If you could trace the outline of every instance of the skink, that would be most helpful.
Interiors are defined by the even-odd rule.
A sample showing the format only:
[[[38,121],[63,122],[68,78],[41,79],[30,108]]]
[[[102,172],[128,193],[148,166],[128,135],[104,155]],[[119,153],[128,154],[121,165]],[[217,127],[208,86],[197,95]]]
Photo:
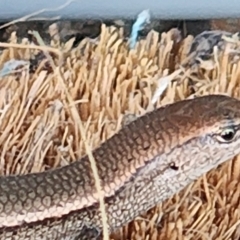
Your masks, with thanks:
[[[160,108],[144,115],[126,125],[117,133],[93,151],[93,155],[95,159],[105,200],[109,231],[112,232],[123,226],[159,203],[171,197],[183,189],[189,184],[207,172],[240,153],[240,101],[234,98],[222,95],[210,95],[188,100],[179,101]],[[0,177],[0,239],[8,240],[13,239],[23,240],[34,239],[49,239],[53,240],[74,239],[101,239],[102,221],[99,209],[98,195],[88,157],[86,156],[67,166],[33,174],[4,176]]]

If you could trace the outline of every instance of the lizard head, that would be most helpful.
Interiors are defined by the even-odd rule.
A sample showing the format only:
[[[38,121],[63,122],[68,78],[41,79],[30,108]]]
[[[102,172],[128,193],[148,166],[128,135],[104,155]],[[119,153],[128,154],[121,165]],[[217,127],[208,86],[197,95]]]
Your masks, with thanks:
[[[192,117],[189,123],[180,123],[179,128],[182,136],[184,136],[188,140],[182,141],[181,146],[175,148],[174,151],[176,156],[180,156],[175,161],[172,159],[176,166],[183,172],[191,178],[195,179],[212,169],[240,154],[240,100],[224,95],[209,95],[207,96],[200,97],[190,100],[185,100],[190,102],[181,106],[183,106],[182,113],[186,112],[186,115],[182,114],[182,116]],[[188,127],[184,129],[183,124]]]

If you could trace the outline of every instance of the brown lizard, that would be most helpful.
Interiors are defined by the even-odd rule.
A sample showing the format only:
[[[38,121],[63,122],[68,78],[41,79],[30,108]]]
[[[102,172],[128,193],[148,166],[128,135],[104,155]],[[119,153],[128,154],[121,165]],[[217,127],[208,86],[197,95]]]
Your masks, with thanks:
[[[171,197],[204,174],[240,153],[240,101],[231,97],[220,95],[211,95],[188,100],[179,101],[157,109],[131,122],[93,151],[93,155],[95,159],[104,196],[108,221],[108,226],[111,233],[128,223],[138,216],[159,203]],[[17,239],[21,240],[32,239],[49,239],[53,240],[70,239],[101,239],[102,221],[99,209],[98,195],[88,157],[84,156],[79,160],[67,166],[40,173],[0,177],[0,239]]]

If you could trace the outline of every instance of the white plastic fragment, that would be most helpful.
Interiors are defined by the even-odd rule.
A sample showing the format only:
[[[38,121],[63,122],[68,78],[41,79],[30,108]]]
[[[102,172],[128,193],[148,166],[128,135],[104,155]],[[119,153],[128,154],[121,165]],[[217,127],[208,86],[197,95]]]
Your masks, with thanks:
[[[2,77],[12,73],[20,66],[25,66],[29,64],[29,62],[28,61],[20,60],[10,59],[12,60],[10,60],[5,63],[4,63],[3,67],[0,71],[0,77]]]
[[[158,80],[158,88],[156,90],[152,99],[152,104],[155,104],[156,103],[158,99],[167,88],[170,82],[171,82],[171,78],[168,76],[164,77],[163,77]]]
[[[180,69],[167,76],[163,77],[161,77],[158,81],[158,86],[154,94],[151,102],[153,103],[151,104],[155,104],[156,103],[158,99],[163,93],[167,88],[173,79],[177,76],[182,72],[182,69]]]

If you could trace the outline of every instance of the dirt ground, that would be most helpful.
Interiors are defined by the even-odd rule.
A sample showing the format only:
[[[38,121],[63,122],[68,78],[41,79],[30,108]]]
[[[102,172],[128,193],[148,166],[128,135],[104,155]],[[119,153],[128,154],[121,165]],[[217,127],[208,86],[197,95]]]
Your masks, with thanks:
[[[121,20],[118,19],[114,20],[107,20],[103,21],[97,20],[78,20],[73,21],[69,20],[53,21],[20,22],[12,25],[5,28],[0,29],[0,42],[8,41],[10,34],[15,30],[19,39],[28,37],[28,31],[31,30],[38,31],[39,33],[46,43],[50,42],[49,27],[55,22],[58,26],[62,42],[63,41],[67,41],[70,37],[76,36],[76,41],[81,41],[85,37],[95,37],[99,35],[100,31],[100,27],[102,23],[106,24],[107,26],[111,26],[124,27],[124,34],[127,38],[130,34],[132,25],[135,20]],[[196,35],[205,30],[210,30],[211,28],[210,21],[165,21],[161,20],[153,19],[149,25],[142,31],[140,33],[140,37],[146,36],[148,32],[152,29],[160,33],[164,32],[176,27],[180,29],[183,33],[183,36],[186,36],[187,34]],[[4,21],[0,26],[6,24]]]

